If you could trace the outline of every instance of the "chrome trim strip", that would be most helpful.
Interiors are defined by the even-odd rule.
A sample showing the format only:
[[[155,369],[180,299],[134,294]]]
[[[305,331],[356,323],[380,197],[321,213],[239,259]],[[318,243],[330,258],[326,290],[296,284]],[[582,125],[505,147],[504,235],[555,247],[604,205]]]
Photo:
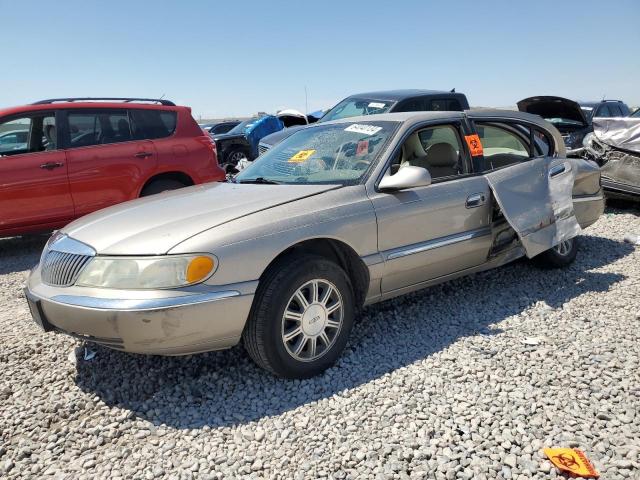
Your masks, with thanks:
[[[58,252],[89,256],[96,256],[96,250],[84,243],[67,236],[66,234],[62,234],[59,238],[54,240],[47,248],[49,250],[53,250]]]
[[[404,247],[392,251],[386,255],[386,259],[390,260],[427,251],[433,249],[438,248],[456,243],[491,234],[491,228],[485,228],[437,238],[426,242],[414,244],[408,248]]]
[[[175,297],[170,297],[150,299],[116,299],[69,295],[57,295],[45,300],[64,305],[99,310],[113,310],[133,312],[142,311],[148,311],[179,307],[204,303],[212,302],[241,295],[239,291],[227,291],[213,292]]]
[[[596,195],[594,196],[590,196],[572,197],[572,201],[575,203],[578,202],[597,201],[601,201],[605,198],[601,195]]]

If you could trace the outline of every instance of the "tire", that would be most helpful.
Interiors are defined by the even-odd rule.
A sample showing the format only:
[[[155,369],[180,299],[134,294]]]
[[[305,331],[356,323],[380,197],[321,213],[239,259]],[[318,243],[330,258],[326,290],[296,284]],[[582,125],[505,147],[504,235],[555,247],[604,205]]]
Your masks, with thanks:
[[[144,187],[142,191],[140,196],[143,197],[160,193],[165,191],[178,189],[187,186],[183,183],[179,181],[175,180],[167,179],[162,179],[153,181],[148,185]]]
[[[243,157],[249,160],[250,156],[244,148],[238,147],[232,147],[227,153],[225,157],[225,161],[224,165],[232,165],[234,168]]]
[[[573,238],[562,242],[557,246],[542,253],[533,258],[533,260],[538,267],[550,269],[565,267],[573,263],[577,255],[579,248],[578,237]]]
[[[280,377],[291,379],[309,378],[319,374],[334,364],[345,348],[355,316],[355,303],[352,285],[346,273],[336,264],[320,256],[304,254],[287,257],[270,268],[259,285],[243,335],[243,343],[251,358],[261,367]],[[299,298],[298,292],[309,304],[305,309]],[[314,282],[317,282],[316,302],[313,301]],[[323,304],[324,297],[328,293],[328,297]]]

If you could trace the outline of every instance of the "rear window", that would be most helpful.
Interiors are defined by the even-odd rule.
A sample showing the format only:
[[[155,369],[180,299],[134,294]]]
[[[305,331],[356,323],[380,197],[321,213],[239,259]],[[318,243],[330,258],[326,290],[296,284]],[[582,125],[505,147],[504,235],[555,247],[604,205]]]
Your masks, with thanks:
[[[458,100],[454,99],[435,99],[430,101],[430,108],[427,110],[436,111],[461,111],[463,110]]]
[[[609,109],[613,117],[619,117],[623,116],[621,108],[617,105],[609,105]]]
[[[176,129],[177,113],[173,111],[151,110],[130,110],[132,132],[134,139],[138,140],[143,139],[153,139],[164,138],[172,135]]]
[[[101,110],[96,111],[82,110],[70,110],[68,113],[69,135],[69,146],[72,148],[124,142],[131,140],[130,125],[126,110]]]

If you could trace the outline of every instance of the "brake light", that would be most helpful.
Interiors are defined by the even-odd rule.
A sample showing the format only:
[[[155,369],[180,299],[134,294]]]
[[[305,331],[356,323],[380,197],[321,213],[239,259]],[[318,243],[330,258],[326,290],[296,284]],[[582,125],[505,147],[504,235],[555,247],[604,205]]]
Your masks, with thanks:
[[[212,152],[215,161],[217,162],[217,148],[215,143],[209,135],[209,134],[206,133],[203,135],[195,138],[196,140]]]

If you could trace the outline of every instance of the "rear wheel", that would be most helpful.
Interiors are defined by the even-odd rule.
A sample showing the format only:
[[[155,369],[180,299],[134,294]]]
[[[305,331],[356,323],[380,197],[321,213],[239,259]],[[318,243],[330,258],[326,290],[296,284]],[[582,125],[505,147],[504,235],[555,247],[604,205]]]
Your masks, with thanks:
[[[149,185],[145,186],[142,191],[140,196],[142,197],[157,194],[166,191],[178,189],[187,186],[183,183],[177,180],[167,179],[161,179],[152,181]]]
[[[313,255],[295,255],[274,266],[262,281],[257,293],[243,337],[245,347],[252,358],[258,365],[281,377],[290,378],[308,378],[319,374],[334,364],[344,349],[352,326],[355,313],[353,292],[349,278],[339,266],[325,258]]]
[[[576,258],[579,247],[578,239],[574,237],[574,238],[566,240],[554,247],[540,254],[533,259],[537,265],[543,268],[561,268],[570,265]]]

